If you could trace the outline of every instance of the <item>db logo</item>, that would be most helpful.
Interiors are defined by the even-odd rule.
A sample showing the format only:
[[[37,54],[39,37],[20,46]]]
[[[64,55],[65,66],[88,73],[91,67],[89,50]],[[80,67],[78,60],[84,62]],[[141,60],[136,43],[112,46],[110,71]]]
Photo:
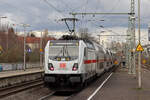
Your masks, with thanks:
[[[66,63],[60,63],[60,68],[65,68],[66,67]]]

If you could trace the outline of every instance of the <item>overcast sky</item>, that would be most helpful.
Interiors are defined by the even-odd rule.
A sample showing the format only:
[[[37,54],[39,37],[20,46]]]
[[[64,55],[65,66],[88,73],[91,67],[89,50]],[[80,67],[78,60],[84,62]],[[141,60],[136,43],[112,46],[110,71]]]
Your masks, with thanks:
[[[50,3],[49,4],[43,1],[45,0],[1,0],[0,7],[0,15],[3,16],[7,16],[10,23],[17,23],[17,24],[21,23],[30,24],[32,27],[29,29],[35,30],[39,30],[48,29],[51,31],[62,31],[67,30],[67,29],[64,23],[59,21],[58,20],[65,17],[73,17],[68,13],[71,12],[130,12],[130,0],[46,0]],[[77,29],[86,27],[93,32],[95,32],[95,30],[98,30],[100,25],[103,25],[104,27],[113,29],[115,27],[127,28],[128,22],[128,16],[114,16],[98,15],[96,16],[77,16],[80,20],[77,24]],[[141,16],[142,20],[141,24],[142,28],[147,29],[147,26],[150,21],[150,10],[149,12],[150,6],[150,1],[148,0],[141,0]],[[136,9],[136,18],[137,16],[137,0],[135,0]],[[2,22],[7,21],[4,18]],[[98,21],[100,20],[105,20],[104,22]],[[87,21],[89,20],[96,20],[94,21]],[[16,27],[20,28],[19,26]]]

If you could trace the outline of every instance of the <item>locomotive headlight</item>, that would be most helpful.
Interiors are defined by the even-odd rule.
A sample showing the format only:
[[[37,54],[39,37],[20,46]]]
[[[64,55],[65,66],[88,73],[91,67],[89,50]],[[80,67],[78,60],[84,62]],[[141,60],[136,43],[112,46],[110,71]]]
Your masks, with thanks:
[[[59,57],[57,57],[57,61],[61,61],[61,58]]]
[[[71,59],[68,57],[66,57],[66,61],[69,61]]]
[[[50,46],[53,46],[53,43],[50,43]]]
[[[54,71],[54,67],[53,67],[52,63],[48,63],[48,69],[52,71]]]
[[[76,46],[79,46],[79,43],[76,43]]]
[[[78,69],[78,63],[75,63],[72,68],[72,71],[77,71]]]

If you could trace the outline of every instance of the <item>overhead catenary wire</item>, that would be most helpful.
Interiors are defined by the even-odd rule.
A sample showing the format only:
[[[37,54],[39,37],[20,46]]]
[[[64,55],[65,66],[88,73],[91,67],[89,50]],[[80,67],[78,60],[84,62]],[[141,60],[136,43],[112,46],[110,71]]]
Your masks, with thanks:
[[[120,2],[120,0],[117,0],[117,2],[115,4],[108,12],[114,12],[112,11],[116,9],[116,6],[117,8]],[[103,17],[101,18],[107,17],[105,15],[100,17]]]
[[[28,14],[38,18],[43,19],[43,18],[42,14],[41,16],[38,16],[22,8],[17,9],[19,8],[15,6],[4,1],[2,1],[5,5],[10,6],[14,8],[18,11],[22,13],[23,14]],[[16,24],[20,24],[24,22],[17,22],[15,18],[13,18],[13,22],[14,20]],[[9,11],[8,7],[6,10],[5,8],[5,10]],[[38,26],[36,25],[31,25],[34,26]],[[41,24],[41,25],[45,27],[45,26]],[[10,18],[9,17],[9,19],[10,19]],[[12,19],[11,18],[11,20],[12,20]]]
[[[61,14],[64,15],[63,10],[61,10],[59,9],[50,2],[48,2],[50,0],[41,0],[43,1],[47,1],[48,3],[47,6],[49,4],[50,7],[54,9]],[[21,7],[21,11],[22,11],[28,14],[33,15],[36,17],[41,18],[43,17],[40,16],[36,16],[32,13],[29,12],[24,9],[23,11]],[[114,8],[115,10],[118,4],[119,4],[120,0],[117,0],[114,6],[110,11],[114,10]],[[85,7],[85,11],[87,11],[87,8],[89,4],[89,0],[85,0],[85,4],[86,2]],[[67,5],[67,8],[68,6],[70,10],[71,6],[70,8],[69,5],[63,1],[59,1],[62,2],[60,3]],[[86,20],[85,23],[85,27],[87,23],[87,22]],[[85,15],[84,18],[85,19],[86,19]],[[63,2],[64,2],[65,3],[63,3]],[[18,11],[18,8],[17,9]],[[20,9],[19,8],[19,10],[20,10]],[[71,10],[72,10],[72,9],[71,8]]]
[[[115,8],[116,10],[117,5],[119,5],[120,1],[121,0],[117,0],[115,4],[112,8],[112,9],[108,11],[112,12]],[[88,4],[88,0],[87,0],[85,6],[85,8],[86,8],[86,7]],[[85,27],[87,25],[87,21],[85,21]],[[85,10],[85,14],[86,13],[86,9]],[[92,19],[94,19],[93,16]],[[85,20],[85,15],[84,18]],[[103,17],[105,17],[104,15]],[[82,16],[83,16],[83,15],[82,14]],[[96,18],[96,17],[95,16],[95,18]]]
[[[70,8],[68,9],[72,11],[75,10],[66,3],[62,0],[60,0],[61,3],[65,5],[65,9],[69,10],[66,8]]]
[[[66,15],[62,13],[64,12],[60,10],[56,8],[56,7],[46,0],[43,0],[48,6],[53,8],[54,10],[63,15],[64,18]]]
[[[10,7],[10,6],[14,8],[18,11],[22,13],[23,14],[29,14],[34,16],[35,17],[40,18],[44,18],[42,16],[38,16],[30,12],[25,10],[26,9],[21,8],[17,9],[19,8],[15,6],[4,1],[1,1],[1,2]],[[12,19],[14,20],[16,24],[20,24],[24,22],[17,22],[15,18]],[[9,9],[7,7],[5,10],[9,11]],[[34,26],[33,24],[32,26]],[[9,17],[9,19],[10,19],[10,18]]]
[[[48,2],[48,0],[41,0],[44,1],[49,7],[53,8],[53,9],[62,15],[62,17],[66,17],[66,15],[64,14],[64,11],[60,10],[53,5],[50,2]],[[59,22],[59,21],[58,22]],[[60,24],[60,23],[59,23]],[[68,27],[68,26],[67,27]]]
[[[83,2],[80,6],[78,3],[79,6],[74,8],[72,11],[72,12],[80,10],[83,10],[84,8],[85,3]],[[83,1],[84,0],[82,0],[82,1]]]
[[[109,32],[111,32],[115,34],[118,34],[119,36],[120,33],[114,31],[104,27],[99,27],[101,26],[96,24],[92,22],[90,23],[93,23],[97,28],[101,28]]]
[[[21,11],[24,15],[26,13],[32,15],[36,16],[34,17],[42,18],[42,16],[38,16],[30,12],[25,10],[25,9],[20,8],[18,9],[19,8],[15,6],[4,1],[0,1],[2,2],[9,6],[10,6],[18,10],[19,11]],[[7,9],[8,9],[8,8],[7,7]]]

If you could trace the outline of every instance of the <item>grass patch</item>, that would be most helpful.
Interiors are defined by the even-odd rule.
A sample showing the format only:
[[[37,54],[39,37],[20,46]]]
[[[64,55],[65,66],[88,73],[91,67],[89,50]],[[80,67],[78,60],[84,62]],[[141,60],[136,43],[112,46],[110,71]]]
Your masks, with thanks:
[[[143,88],[134,88],[132,89],[137,90],[140,91],[138,90],[143,90]]]

